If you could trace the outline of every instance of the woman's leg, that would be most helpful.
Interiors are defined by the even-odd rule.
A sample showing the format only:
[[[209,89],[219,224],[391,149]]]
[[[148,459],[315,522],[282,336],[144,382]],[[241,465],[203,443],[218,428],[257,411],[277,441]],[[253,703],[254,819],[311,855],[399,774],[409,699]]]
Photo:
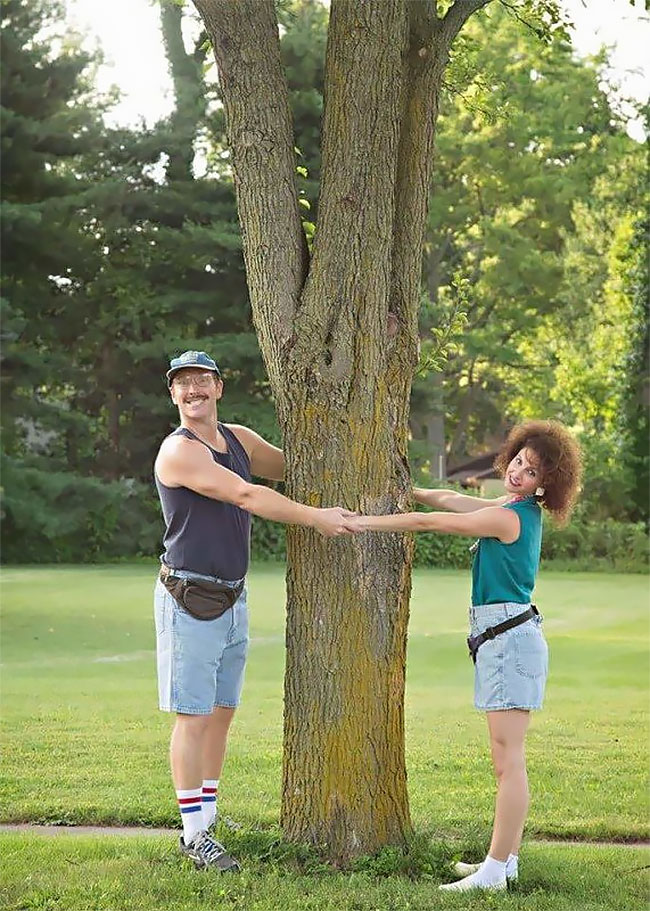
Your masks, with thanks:
[[[497,782],[497,791],[493,831],[489,854],[495,860],[506,861],[509,855],[518,853],[528,808],[529,797],[524,744],[531,714],[525,710],[514,709],[510,710],[486,712],[494,769]]]
[[[517,854],[528,807],[528,787],[525,762],[524,741],[529,722],[529,712],[522,710],[487,711],[487,716],[493,763],[498,786],[492,839],[488,855],[478,869],[457,882],[440,886],[443,891],[466,891],[472,889],[505,889],[508,875],[507,864],[510,853]]]

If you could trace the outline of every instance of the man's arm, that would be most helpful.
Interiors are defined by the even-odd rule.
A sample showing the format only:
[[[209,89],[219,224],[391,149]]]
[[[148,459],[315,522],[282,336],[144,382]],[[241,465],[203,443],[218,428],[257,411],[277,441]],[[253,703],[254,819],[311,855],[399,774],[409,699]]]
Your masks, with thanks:
[[[456,513],[466,513],[490,507],[503,505],[508,499],[508,495],[493,499],[486,499],[458,493],[454,490],[413,488],[413,495],[416,502],[437,509],[444,509]]]
[[[262,477],[271,480],[283,480],[285,464],[283,450],[269,443],[257,433],[249,428],[240,425],[226,424],[228,428],[233,431],[249,456],[252,474],[258,477]]]
[[[339,507],[317,508],[297,503],[267,487],[246,482],[237,474],[216,463],[205,445],[180,437],[170,437],[163,442],[155,466],[156,474],[162,483],[170,487],[186,487],[204,496],[230,503],[261,517],[288,524],[296,524],[313,527],[326,537],[348,532],[343,520],[355,514]]]
[[[444,513],[410,513],[381,516],[355,516],[345,520],[345,525],[352,531],[429,531],[465,535],[472,537],[494,537],[507,544],[517,540],[520,532],[520,523],[517,514],[512,510],[499,507],[493,507],[461,515]]]

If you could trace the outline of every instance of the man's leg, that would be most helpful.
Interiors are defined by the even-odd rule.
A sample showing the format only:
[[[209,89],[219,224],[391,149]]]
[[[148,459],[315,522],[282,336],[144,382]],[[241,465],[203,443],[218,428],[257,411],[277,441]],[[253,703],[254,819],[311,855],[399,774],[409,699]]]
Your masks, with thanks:
[[[230,726],[240,700],[244,677],[248,647],[248,615],[246,599],[246,590],[244,590],[227,615],[229,627],[226,645],[222,652],[216,675],[216,689],[213,708],[209,717],[208,728],[203,744],[202,765],[203,784],[207,791],[204,806],[204,820],[206,827],[212,824],[217,814],[217,789],[224,762]]]
[[[219,779],[222,771],[226,748],[229,729],[235,713],[235,708],[220,706],[215,706],[211,715],[206,717],[207,724],[202,748],[201,771],[203,779]]]
[[[183,824],[183,840],[186,845],[193,841],[197,834],[204,829],[202,805],[202,757],[210,715],[193,715],[177,713],[170,744],[170,762],[173,780]]]
[[[231,619],[227,614],[212,621],[198,621],[179,606],[159,581],[156,586],[155,607],[159,700],[160,710],[176,712],[176,718],[170,745],[170,764],[183,824],[183,834],[179,849],[200,868],[212,868],[222,871],[238,871],[240,866],[207,832],[203,817],[203,760],[207,734],[215,703],[216,677],[221,657],[230,637]]]
[[[177,713],[174,727],[172,731],[170,747],[170,763],[174,785],[177,789],[181,788],[186,789],[200,787],[202,783],[202,759],[206,737],[211,715],[192,715]]]
[[[207,720],[207,727],[203,741],[201,766],[202,776],[203,818],[204,828],[208,828],[215,822],[217,815],[217,808],[218,786],[225,756],[229,728],[235,713],[235,708],[220,706],[216,706]]]

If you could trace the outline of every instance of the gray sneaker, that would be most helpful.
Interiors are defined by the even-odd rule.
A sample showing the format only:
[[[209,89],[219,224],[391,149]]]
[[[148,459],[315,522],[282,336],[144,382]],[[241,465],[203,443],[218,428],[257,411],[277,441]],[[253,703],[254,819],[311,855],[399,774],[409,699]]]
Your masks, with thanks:
[[[240,831],[244,826],[240,823],[236,822],[229,817],[218,817],[207,827],[207,832],[213,840],[217,840],[217,832],[220,827],[225,827],[232,831]]]
[[[223,845],[218,842],[207,831],[200,831],[190,843],[186,845],[181,835],[179,842],[180,851],[185,856],[192,860],[198,869],[214,868],[221,872],[240,872],[240,867],[237,861],[227,853]]]

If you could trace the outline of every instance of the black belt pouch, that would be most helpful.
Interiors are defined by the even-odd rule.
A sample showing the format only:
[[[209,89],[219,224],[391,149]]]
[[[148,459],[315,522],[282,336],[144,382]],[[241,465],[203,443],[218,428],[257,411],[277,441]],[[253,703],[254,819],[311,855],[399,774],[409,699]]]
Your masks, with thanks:
[[[161,569],[160,580],[172,596],[190,615],[200,620],[213,620],[221,616],[232,607],[243,591],[244,583],[239,583],[235,588],[216,582],[179,578]]]

